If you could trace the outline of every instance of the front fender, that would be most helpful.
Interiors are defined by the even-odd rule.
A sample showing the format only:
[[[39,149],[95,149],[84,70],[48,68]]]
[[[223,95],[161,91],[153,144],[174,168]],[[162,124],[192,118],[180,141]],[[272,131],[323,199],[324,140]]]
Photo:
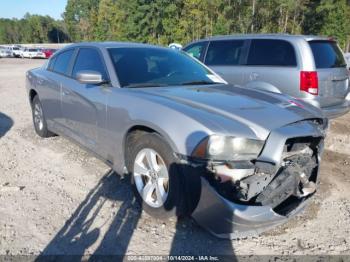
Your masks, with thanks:
[[[117,99],[110,99],[108,107],[107,122],[106,144],[108,144],[110,154],[113,164],[115,170],[121,172],[124,170],[125,142],[126,137],[129,131],[136,127],[143,127],[153,130],[161,135],[170,146],[174,152],[184,155],[189,155],[202,139],[212,134],[212,131],[200,122],[180,112],[174,108],[157,103],[153,101],[142,99],[136,96],[125,96],[120,94]]]

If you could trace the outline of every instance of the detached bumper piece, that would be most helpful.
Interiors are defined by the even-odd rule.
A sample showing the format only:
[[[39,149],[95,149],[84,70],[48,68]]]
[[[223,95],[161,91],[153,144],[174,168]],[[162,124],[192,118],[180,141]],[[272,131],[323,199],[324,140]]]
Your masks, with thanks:
[[[277,162],[267,158],[266,150],[270,150],[269,145],[266,144],[262,154],[254,161],[245,164],[247,169],[254,170],[252,174],[243,177],[228,179],[216,170],[223,170],[209,165],[206,174],[201,177],[202,187],[200,200],[192,215],[196,222],[217,236],[223,238],[236,238],[256,235],[285,222],[291,217],[303,210],[308,200],[316,191],[319,167],[320,155],[323,150],[323,143],[324,133],[315,125],[315,132],[310,136],[291,138],[283,137],[283,131],[290,131],[290,127],[281,129],[279,136],[270,136],[269,140],[278,138],[283,140],[283,144],[277,143],[281,145],[280,160]],[[224,163],[227,169],[235,169],[238,163]],[[240,168],[245,165],[239,163]]]

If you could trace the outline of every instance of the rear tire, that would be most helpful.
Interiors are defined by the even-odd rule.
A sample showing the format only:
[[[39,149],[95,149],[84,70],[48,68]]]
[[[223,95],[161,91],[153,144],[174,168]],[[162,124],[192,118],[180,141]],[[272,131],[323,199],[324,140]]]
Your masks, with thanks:
[[[32,105],[32,116],[34,128],[37,135],[44,138],[55,136],[55,134],[48,130],[47,125],[47,124],[42,106],[38,96],[37,95],[33,98]]]
[[[126,163],[131,176],[131,182],[134,192],[136,198],[140,203],[145,211],[152,216],[157,218],[164,219],[175,216],[187,216],[189,211],[187,207],[188,201],[195,201],[195,199],[191,199],[185,191],[185,184],[190,182],[185,179],[186,174],[183,174],[172,149],[164,140],[161,136],[156,133],[137,133],[128,137]]]

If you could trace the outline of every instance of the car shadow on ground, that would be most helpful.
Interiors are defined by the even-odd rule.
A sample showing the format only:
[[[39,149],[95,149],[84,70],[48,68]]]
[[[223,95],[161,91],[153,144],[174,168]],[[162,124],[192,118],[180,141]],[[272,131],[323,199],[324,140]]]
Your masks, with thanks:
[[[132,237],[138,225],[139,220],[141,216],[141,208],[134,197],[128,176],[123,179],[114,172],[111,169],[88,194],[84,200],[78,207],[46,247],[36,261],[55,261],[60,260],[79,261],[87,259],[86,254],[92,260],[106,261],[105,260],[119,261],[123,260],[126,253]],[[234,254],[231,241],[218,239],[205,231],[198,226],[189,217],[176,222],[176,229],[171,244],[170,250],[168,254],[163,254],[159,252],[153,255],[172,255],[176,256],[181,255],[225,255],[229,262],[234,260]],[[101,222],[101,216],[100,211],[105,204],[111,206],[110,210],[111,214],[108,228],[103,234],[100,228],[106,224]],[[142,254],[142,250],[135,250],[135,253]],[[145,254],[149,253],[146,249]]]
[[[0,112],[0,138],[6,134],[11,128],[12,127],[14,122],[13,121],[10,117]]]

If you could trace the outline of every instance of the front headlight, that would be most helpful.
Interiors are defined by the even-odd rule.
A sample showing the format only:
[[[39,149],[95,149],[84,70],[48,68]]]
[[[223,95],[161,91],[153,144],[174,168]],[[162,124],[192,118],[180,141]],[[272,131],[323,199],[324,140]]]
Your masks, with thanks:
[[[192,154],[193,157],[215,160],[222,160],[226,161],[235,160],[251,160],[257,158],[261,151],[264,145],[264,141],[252,139],[233,137],[229,137],[216,135],[212,135],[201,142],[195,149]]]

